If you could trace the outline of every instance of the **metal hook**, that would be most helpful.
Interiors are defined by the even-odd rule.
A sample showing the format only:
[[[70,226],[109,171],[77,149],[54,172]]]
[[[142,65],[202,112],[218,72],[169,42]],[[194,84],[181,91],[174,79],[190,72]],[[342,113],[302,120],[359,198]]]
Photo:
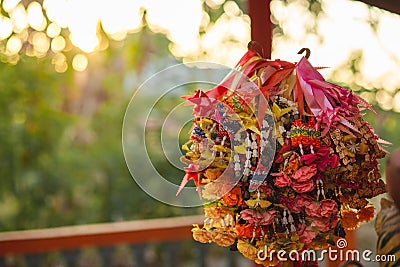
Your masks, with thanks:
[[[248,50],[250,50],[257,53],[259,55],[260,55],[259,50],[257,52],[257,49],[251,49],[255,47],[253,46],[257,46],[258,49],[261,49],[261,57],[265,58],[264,57],[264,51],[263,47],[259,42],[255,41],[250,41],[247,46]]]
[[[308,59],[310,56],[311,52],[309,48],[303,48],[296,54],[301,54],[305,52],[306,52],[305,58]]]

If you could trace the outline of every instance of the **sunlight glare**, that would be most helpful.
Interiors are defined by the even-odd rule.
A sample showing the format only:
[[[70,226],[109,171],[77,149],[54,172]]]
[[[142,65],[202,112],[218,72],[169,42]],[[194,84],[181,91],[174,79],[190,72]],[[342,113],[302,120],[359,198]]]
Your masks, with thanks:
[[[142,26],[143,6],[142,1],[113,0],[115,1],[111,2],[107,1],[103,3],[104,6],[100,15],[101,23],[103,28],[105,32],[111,35],[111,36],[118,33],[123,33],[129,31],[135,32],[139,30]]]
[[[184,53],[193,52],[198,49],[198,44],[199,30],[202,18],[202,9],[200,0],[194,0],[190,1],[184,0],[176,0],[166,1],[153,0],[146,2],[147,11],[147,19],[150,29],[161,32],[166,33],[169,39],[177,45]],[[177,12],[180,14],[173,14]]]
[[[321,44],[316,35],[304,32],[309,25],[308,18],[309,14],[306,8],[298,3],[290,3],[286,6],[282,1],[274,0],[271,3],[271,9],[277,21],[284,31],[284,36],[274,36],[273,43],[273,53],[272,58],[285,58],[291,61],[296,61],[300,58],[296,53],[301,47],[308,47],[312,51],[310,60],[313,65],[332,67],[323,71],[329,77],[334,69],[348,60],[352,52],[358,50],[362,50],[363,56],[360,66],[362,72],[361,77],[357,77],[357,84],[364,86],[382,87],[389,86],[388,91],[400,87],[400,76],[393,71],[399,68],[400,56],[400,50],[398,45],[400,41],[400,27],[393,27],[400,22],[400,16],[378,9],[380,22],[376,36],[366,22],[369,13],[367,5],[361,2],[344,0],[328,1],[323,2],[324,15],[319,17],[318,30],[324,40]],[[392,106],[386,95],[380,95],[378,102],[386,109]],[[349,72],[342,82],[353,82],[356,78]],[[392,79],[388,83],[387,79]]]
[[[83,51],[88,53],[94,51],[97,46],[99,42],[99,41],[96,34],[96,30],[94,29],[89,29],[85,30],[81,30],[71,31],[70,38],[72,43]]]
[[[47,16],[50,21],[55,22],[62,28],[67,28],[68,26],[69,15],[72,11],[69,5],[67,0],[44,0],[43,3],[43,7],[46,11]]]

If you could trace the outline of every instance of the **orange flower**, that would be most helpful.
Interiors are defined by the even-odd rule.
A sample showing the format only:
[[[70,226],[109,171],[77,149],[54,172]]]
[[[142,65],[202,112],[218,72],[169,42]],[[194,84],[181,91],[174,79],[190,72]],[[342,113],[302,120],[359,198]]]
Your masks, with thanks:
[[[226,205],[231,206],[238,206],[242,205],[242,193],[240,187],[235,187],[229,192],[223,196],[223,200]]]
[[[223,206],[220,207],[214,206],[210,207],[208,207],[204,208],[205,216],[210,218],[213,219],[220,219],[224,218],[227,214],[233,215],[233,212],[229,211],[227,207]]]
[[[357,215],[360,222],[367,222],[371,220],[374,216],[374,212],[375,210],[373,205],[370,204],[366,206],[365,207],[358,211]]]
[[[259,237],[261,234],[261,229],[262,228],[258,227],[256,229],[254,224],[246,224],[240,225],[242,224],[236,224],[236,229],[238,233],[238,236],[242,238],[248,238]]]
[[[237,236],[236,231],[235,233],[234,229],[230,230],[216,229],[214,231],[218,232],[217,233],[217,235],[213,237],[213,241],[218,245],[227,247],[235,243],[235,240]]]
[[[220,169],[216,168],[209,168],[205,170],[204,175],[205,177],[211,181],[213,181],[217,179],[222,173],[222,171]]]
[[[341,211],[342,219],[342,226],[347,230],[354,230],[359,227],[360,222],[359,221],[357,217],[357,213],[353,211],[349,210],[343,210]]]

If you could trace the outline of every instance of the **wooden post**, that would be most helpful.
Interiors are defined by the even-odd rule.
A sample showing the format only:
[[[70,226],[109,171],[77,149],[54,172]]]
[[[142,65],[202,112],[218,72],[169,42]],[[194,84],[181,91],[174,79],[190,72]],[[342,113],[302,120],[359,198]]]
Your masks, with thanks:
[[[248,0],[248,13],[250,17],[251,21],[251,40],[256,42],[260,44],[262,52],[262,57],[269,59],[271,58],[272,42],[272,24],[270,18],[271,14],[270,7],[270,0]],[[254,263],[253,267],[254,266],[263,266]]]
[[[272,25],[270,17],[271,16],[270,5],[270,0],[248,0],[248,13],[251,19],[251,37],[252,41],[256,41],[262,47],[262,51],[258,51],[263,53],[263,57],[270,59],[271,58],[272,42]]]

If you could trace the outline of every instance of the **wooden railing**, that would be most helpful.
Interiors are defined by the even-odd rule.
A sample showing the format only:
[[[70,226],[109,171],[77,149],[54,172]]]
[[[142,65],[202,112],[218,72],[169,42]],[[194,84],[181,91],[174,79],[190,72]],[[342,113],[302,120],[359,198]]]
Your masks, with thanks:
[[[104,267],[121,266],[133,267],[162,266],[168,267],[185,266],[201,267],[212,266],[231,267],[240,266],[251,267],[252,263],[246,260],[237,253],[231,253],[228,248],[223,248],[210,244],[203,244],[193,241],[191,232],[192,224],[203,224],[204,216],[186,216],[180,217],[121,222],[96,224],[21,231],[6,232],[0,233],[0,267],[7,266],[27,266],[31,267],[54,266]],[[124,255],[132,259],[124,264],[115,263],[115,256],[119,255],[117,251],[122,247],[126,250]],[[91,251],[91,260],[85,260],[86,251]],[[147,259],[149,254],[153,255],[152,259]],[[54,257],[57,257],[62,260],[54,261]],[[53,263],[49,264],[49,258],[53,259]],[[153,258],[156,253],[161,254]]]
[[[0,233],[0,255],[15,254],[24,254],[81,248],[91,246],[109,246],[127,243],[132,244],[174,241],[191,238],[191,232],[192,224],[202,224],[203,216],[189,216],[185,217],[181,217],[157,219],[110,223],[106,223],[89,225],[73,226],[34,230],[8,232]]]
[[[144,256],[146,248],[150,244],[162,244],[165,258],[158,266],[187,266],[183,264],[177,264],[178,253],[183,248],[192,252],[192,266],[201,267],[208,266],[221,266],[225,267],[242,266],[256,266],[249,261],[247,261],[238,253],[232,253],[226,248],[198,243],[192,240],[191,229],[193,224],[202,224],[204,216],[186,216],[180,217],[122,222],[96,224],[21,231],[6,232],[0,233],[0,266],[43,266],[43,258],[50,253],[59,252],[66,258],[64,266],[94,266],[90,264],[76,265],[81,251],[87,248],[96,248],[103,259],[99,266],[120,266],[111,263],[111,256],[115,247],[123,244],[129,247],[128,253],[135,257],[133,265],[123,265],[140,267],[152,265],[146,263]],[[212,263],[207,264],[207,250],[217,250],[220,259],[224,259],[219,265]],[[20,265],[11,264],[7,265],[6,260],[10,255],[27,259],[25,263]],[[355,249],[354,233],[352,231],[348,237],[350,248]],[[329,262],[325,263],[330,267],[338,266],[339,262]]]

